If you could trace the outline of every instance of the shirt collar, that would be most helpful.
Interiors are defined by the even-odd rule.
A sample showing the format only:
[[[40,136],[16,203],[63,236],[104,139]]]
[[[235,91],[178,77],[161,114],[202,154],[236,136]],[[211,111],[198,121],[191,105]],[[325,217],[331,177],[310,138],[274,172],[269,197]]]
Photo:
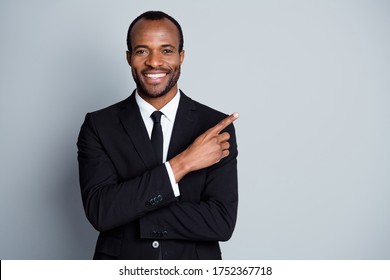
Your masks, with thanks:
[[[178,91],[174,98],[162,108],[158,111],[161,111],[168,120],[173,123],[175,118],[179,103],[180,99],[180,94],[179,89]],[[144,118],[150,118],[150,115],[157,109],[143,99],[138,93],[138,91],[136,91],[136,93],[135,98],[140,110],[141,114]]]

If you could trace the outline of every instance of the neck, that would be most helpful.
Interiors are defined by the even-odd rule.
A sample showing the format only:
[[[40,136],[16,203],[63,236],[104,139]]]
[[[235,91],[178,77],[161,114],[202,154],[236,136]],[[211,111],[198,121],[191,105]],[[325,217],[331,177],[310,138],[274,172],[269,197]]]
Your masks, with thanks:
[[[137,90],[142,99],[143,99],[150,104],[157,110],[159,110],[162,108],[172,100],[176,95],[178,90],[177,87],[173,87],[168,93],[163,96],[154,98],[147,96],[146,96],[141,92]]]

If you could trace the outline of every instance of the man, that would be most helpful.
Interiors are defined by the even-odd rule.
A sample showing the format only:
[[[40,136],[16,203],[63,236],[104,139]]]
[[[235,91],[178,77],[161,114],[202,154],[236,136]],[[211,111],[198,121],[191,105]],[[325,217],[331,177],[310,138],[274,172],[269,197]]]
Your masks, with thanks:
[[[237,189],[237,148],[233,123],[239,114],[228,116],[192,100],[179,90],[177,85],[184,56],[182,30],[177,21],[165,13],[151,11],[138,16],[129,27],[127,42],[128,46],[127,57],[137,88],[128,99],[101,110],[87,114],[78,139],[78,155],[81,191],[87,218],[100,233],[97,241],[94,259],[222,259],[218,241],[227,241],[231,236],[236,222],[238,198]]]

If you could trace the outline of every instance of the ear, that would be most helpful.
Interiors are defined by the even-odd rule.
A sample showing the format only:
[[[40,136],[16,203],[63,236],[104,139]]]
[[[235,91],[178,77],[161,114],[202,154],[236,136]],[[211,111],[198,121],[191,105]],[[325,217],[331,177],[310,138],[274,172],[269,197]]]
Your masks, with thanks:
[[[180,58],[180,65],[183,63],[184,59],[185,52],[186,51],[182,50],[179,55],[180,56],[179,60]]]
[[[126,51],[126,57],[127,61],[131,68],[131,59],[132,53],[130,51]]]

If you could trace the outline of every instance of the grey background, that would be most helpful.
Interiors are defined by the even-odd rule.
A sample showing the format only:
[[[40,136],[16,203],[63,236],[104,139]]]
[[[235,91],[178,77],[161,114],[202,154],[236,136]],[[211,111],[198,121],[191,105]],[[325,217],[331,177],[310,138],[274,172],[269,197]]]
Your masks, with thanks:
[[[390,1],[248,1],[74,1],[2,1],[0,9],[0,259],[91,259],[97,234],[84,217],[79,190],[76,154],[76,139],[86,112],[101,108],[126,98],[134,87],[129,68],[125,60],[125,39],[129,22],[142,12],[153,9],[167,11],[181,23],[184,31],[186,55],[179,86],[192,98],[227,113],[240,112],[242,117],[236,122],[239,148],[239,175],[240,201],[238,222],[232,239],[222,245],[224,259],[390,259],[390,147],[390,34]]]

